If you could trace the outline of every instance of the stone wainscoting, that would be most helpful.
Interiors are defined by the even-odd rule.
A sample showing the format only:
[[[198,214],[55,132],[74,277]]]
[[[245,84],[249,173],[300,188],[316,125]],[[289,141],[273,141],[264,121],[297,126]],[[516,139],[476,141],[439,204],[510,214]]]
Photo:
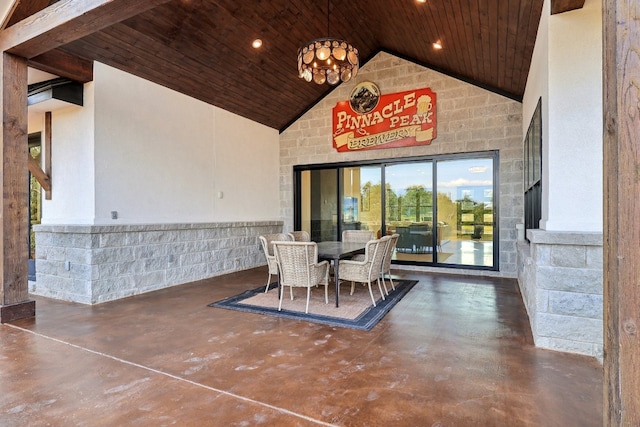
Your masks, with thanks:
[[[602,233],[554,232],[539,230],[528,230],[527,235],[529,242],[519,242],[518,247],[518,279],[521,291],[530,320],[533,336],[536,346],[549,349],[592,356],[603,362],[603,260]]]
[[[188,224],[122,225],[42,225],[34,226],[36,238],[36,281],[29,284],[31,294],[88,304],[100,303],[189,282],[265,265],[266,261],[259,244],[258,235],[282,232],[283,221],[259,221],[255,222],[235,222]]]

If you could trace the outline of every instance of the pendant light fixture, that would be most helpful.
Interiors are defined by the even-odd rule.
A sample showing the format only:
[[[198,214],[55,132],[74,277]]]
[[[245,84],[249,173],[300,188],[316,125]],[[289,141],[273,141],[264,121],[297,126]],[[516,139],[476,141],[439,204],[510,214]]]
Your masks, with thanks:
[[[309,82],[313,81],[318,84],[323,84],[327,82],[332,85],[337,85],[340,81],[347,82],[357,75],[359,64],[358,50],[350,43],[342,39],[330,37],[329,27],[330,15],[330,0],[327,0],[327,37],[320,38],[312,40],[304,44],[298,51],[298,76]]]

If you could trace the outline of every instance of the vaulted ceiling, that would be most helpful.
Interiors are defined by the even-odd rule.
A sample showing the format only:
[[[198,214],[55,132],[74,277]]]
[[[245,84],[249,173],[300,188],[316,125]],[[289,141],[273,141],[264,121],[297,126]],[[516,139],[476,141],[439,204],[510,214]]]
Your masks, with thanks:
[[[279,130],[286,127],[331,90],[332,86],[309,83],[297,77],[296,58],[298,48],[308,40],[329,35],[346,39],[360,50],[361,66],[380,51],[385,51],[518,100],[523,96],[544,0],[428,0],[424,3],[413,0],[336,0],[329,2],[314,0],[172,0],[163,4],[30,59],[29,64],[33,67],[84,82],[92,79],[92,61],[96,60]],[[18,0],[4,26],[9,27],[45,8],[51,13],[68,0]],[[551,7],[561,11],[581,6],[584,0],[554,0]],[[264,42],[260,49],[252,48],[251,43],[258,37]],[[431,44],[438,41],[443,45],[442,50],[435,50]]]

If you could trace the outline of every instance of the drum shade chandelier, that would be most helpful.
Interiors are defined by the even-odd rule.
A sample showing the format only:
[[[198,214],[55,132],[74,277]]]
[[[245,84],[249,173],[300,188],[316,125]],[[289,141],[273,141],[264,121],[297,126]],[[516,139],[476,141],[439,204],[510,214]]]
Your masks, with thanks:
[[[340,81],[346,82],[357,75],[359,65],[358,50],[350,43],[342,39],[329,37],[330,0],[327,0],[327,37],[320,38],[312,40],[303,45],[298,51],[297,59],[298,61],[298,76],[309,82],[313,81],[318,84],[323,84],[327,82],[331,85],[337,85]]]

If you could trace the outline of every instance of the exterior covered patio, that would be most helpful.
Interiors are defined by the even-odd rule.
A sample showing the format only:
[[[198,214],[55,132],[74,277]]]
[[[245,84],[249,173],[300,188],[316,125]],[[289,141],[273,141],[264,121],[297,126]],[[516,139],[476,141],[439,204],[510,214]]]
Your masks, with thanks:
[[[106,424],[119,423],[129,414],[144,424],[157,407],[171,421],[190,395],[202,402],[189,415],[201,420],[201,408],[224,401],[213,418],[239,424],[249,422],[237,407],[251,406],[254,420],[288,424],[377,425],[382,400],[388,426],[396,414],[406,426],[431,419],[433,425],[570,424],[567,407],[580,414],[580,425],[634,425],[640,423],[638,334],[640,297],[633,260],[639,258],[638,151],[638,8],[631,0],[566,0],[488,1],[466,10],[461,3],[388,2],[328,2],[326,10],[305,2],[261,2],[252,6],[221,0],[26,0],[8,2],[0,30],[0,103],[2,107],[2,253],[0,291],[1,354],[12,363],[2,374],[8,387],[2,409],[17,423],[90,419],[73,397],[76,385],[92,394]],[[248,321],[237,313],[225,313],[211,326],[210,301],[264,282],[265,267],[257,236],[300,228],[304,200],[310,200],[336,235],[341,230],[343,198],[364,211],[362,181],[325,198],[317,183],[301,192],[302,175],[330,169],[340,184],[347,169],[380,168],[378,194],[386,194],[393,164],[433,164],[429,211],[417,201],[415,211],[385,218],[385,197],[366,206],[372,224],[423,227],[420,243],[412,242],[394,268],[396,275],[419,278],[422,285],[369,335],[258,318]],[[437,113],[429,138],[371,149],[338,150],[335,108],[351,99],[356,88],[373,85],[410,103],[412,90],[434,95],[420,107],[429,114]],[[296,77],[294,52],[307,38],[325,35],[324,12],[332,30],[361,47],[358,75],[335,86],[317,85]],[[467,180],[465,194],[449,180],[448,213],[459,222],[438,221],[438,162],[475,160],[491,161],[491,182]],[[300,385],[277,370],[317,373],[308,366],[322,369],[312,384],[322,387],[323,404],[289,403],[272,384]],[[62,370],[42,369],[35,383],[22,379],[58,352],[78,362]],[[121,414],[111,406],[150,390],[155,398]],[[324,347],[319,365],[302,365],[298,349]],[[41,100],[69,83],[75,90],[73,98]],[[473,204],[456,211],[477,189],[485,199],[478,214]],[[88,371],[101,386],[75,382]],[[448,233],[439,263],[440,228]],[[97,395],[114,397],[109,406],[100,406]],[[179,392],[160,397],[169,381]],[[433,253],[432,263],[409,258]],[[27,170],[42,189],[30,187]],[[68,393],[46,392],[62,384]],[[48,397],[26,398],[38,389]],[[407,194],[398,189],[392,194],[396,201]],[[558,397],[572,394],[568,406]],[[37,268],[29,278],[28,260]],[[377,202],[380,218],[370,214]],[[335,385],[345,390],[336,400]],[[261,49],[249,47],[260,37]]]

